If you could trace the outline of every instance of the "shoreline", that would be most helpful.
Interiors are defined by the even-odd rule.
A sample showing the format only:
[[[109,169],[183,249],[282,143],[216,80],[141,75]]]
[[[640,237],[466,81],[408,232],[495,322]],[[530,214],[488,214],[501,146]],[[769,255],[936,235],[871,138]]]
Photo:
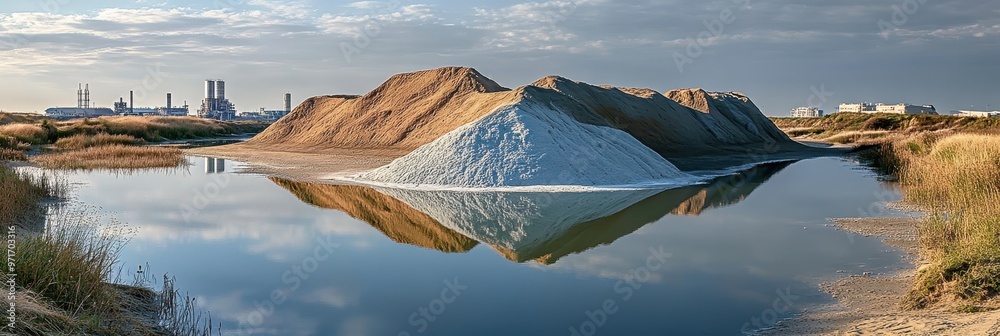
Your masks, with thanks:
[[[1000,336],[1000,310],[972,313],[958,312],[955,303],[943,303],[923,310],[902,310],[900,302],[914,284],[917,274],[925,269],[927,261],[919,244],[917,230],[920,218],[904,217],[837,218],[830,220],[838,230],[869,237],[878,237],[888,246],[903,251],[902,260],[912,266],[890,274],[878,275],[848,276],[831,283],[820,283],[819,288],[833,298],[836,302],[811,308],[802,313],[756,334],[773,336],[786,335],[973,335]],[[1000,308],[1000,302],[991,302],[992,308]]]

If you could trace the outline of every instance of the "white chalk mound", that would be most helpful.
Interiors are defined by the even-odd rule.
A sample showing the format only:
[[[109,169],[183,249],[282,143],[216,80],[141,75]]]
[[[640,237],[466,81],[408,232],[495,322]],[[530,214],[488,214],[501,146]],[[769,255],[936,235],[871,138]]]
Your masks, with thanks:
[[[581,123],[568,114],[553,108],[542,99],[533,99],[527,95],[514,103],[502,106],[480,119],[460,127],[384,166],[359,175],[354,179],[396,186],[439,186],[469,188],[491,188],[521,186],[626,186],[672,182],[677,184],[694,183],[699,179],[681,171],[668,161],[624,131],[612,128]]]

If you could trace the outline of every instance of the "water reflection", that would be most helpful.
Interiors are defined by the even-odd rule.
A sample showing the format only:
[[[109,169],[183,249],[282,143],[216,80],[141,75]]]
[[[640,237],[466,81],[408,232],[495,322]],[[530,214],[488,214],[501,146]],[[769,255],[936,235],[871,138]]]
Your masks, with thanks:
[[[600,245],[609,244],[668,214],[697,216],[708,209],[734,204],[742,200],[772,176],[793,162],[782,162],[762,165],[728,176],[716,179],[707,184],[667,190],[636,190],[545,193],[527,192],[473,192],[427,191],[304,183],[272,177],[271,181],[287,190],[304,202],[323,208],[341,211],[372,226],[394,241],[445,252],[467,252],[479,243],[487,244],[510,261],[521,262],[532,260],[550,265],[566,255],[582,252]]]
[[[205,157],[205,173],[208,174],[222,173],[225,172],[225,159],[219,158]]]

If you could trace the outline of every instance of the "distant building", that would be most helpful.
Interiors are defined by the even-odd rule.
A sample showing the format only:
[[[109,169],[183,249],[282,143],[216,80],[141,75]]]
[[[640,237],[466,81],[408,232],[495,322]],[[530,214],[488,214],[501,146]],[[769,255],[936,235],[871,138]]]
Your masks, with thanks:
[[[82,118],[106,116],[114,115],[115,114],[113,110],[109,108],[92,108],[70,107],[53,107],[45,110],[46,116],[54,118]]]
[[[896,104],[884,104],[880,103],[876,105],[876,113],[906,114],[937,114],[936,109],[933,105],[914,105],[902,103]]]
[[[839,112],[843,113],[844,112],[862,113],[873,112],[875,111],[875,104],[869,103],[844,103],[839,105]]]
[[[821,117],[824,115],[824,111],[816,107],[799,107],[791,110],[791,117],[803,117],[807,118],[812,117]]]
[[[224,80],[206,80],[205,91],[205,97],[198,112],[198,117],[223,120],[231,120],[236,118],[236,110],[235,105],[230,102],[226,97],[225,84]]]
[[[291,112],[291,93],[284,93],[284,110],[268,110],[262,107],[257,111],[253,111],[239,112],[237,115],[238,119],[251,120],[275,121],[285,116]]]
[[[984,111],[962,110],[954,111],[953,115],[957,116],[968,117],[1000,117],[1000,111]]]
[[[913,105],[904,103],[894,104],[889,104],[879,103],[875,104],[869,103],[844,103],[839,105],[839,112],[868,113],[910,114],[937,114],[936,108],[932,105]]]
[[[89,84],[84,85],[80,83],[77,93],[77,107],[54,107],[46,109],[45,113],[48,117],[64,119],[65,118],[77,118],[96,117],[113,115],[114,111],[109,108],[91,107]]]

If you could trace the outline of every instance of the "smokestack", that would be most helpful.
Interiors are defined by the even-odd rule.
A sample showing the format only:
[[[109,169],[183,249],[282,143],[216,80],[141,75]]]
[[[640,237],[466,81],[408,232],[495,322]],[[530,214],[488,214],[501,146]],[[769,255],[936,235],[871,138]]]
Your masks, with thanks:
[[[89,84],[90,83],[86,84],[84,94],[84,108],[90,108],[90,97]]]
[[[167,93],[166,96],[167,101],[166,103],[166,107],[168,111],[168,113],[172,106],[171,98],[171,93]]]
[[[206,80],[206,91],[205,98],[209,99],[213,99],[216,98],[215,89],[216,84],[214,80]]]
[[[220,100],[224,100],[226,98],[225,91],[225,81],[221,80],[217,80],[216,83],[216,98]]]
[[[291,110],[291,95],[290,93],[286,93],[284,96],[284,104],[285,112],[290,112]]]
[[[133,91],[130,91],[130,95],[129,112],[130,114],[134,114],[134,95]]]
[[[82,83],[78,83],[78,87],[77,98],[78,103],[77,108],[82,108],[83,106],[83,96]]]

